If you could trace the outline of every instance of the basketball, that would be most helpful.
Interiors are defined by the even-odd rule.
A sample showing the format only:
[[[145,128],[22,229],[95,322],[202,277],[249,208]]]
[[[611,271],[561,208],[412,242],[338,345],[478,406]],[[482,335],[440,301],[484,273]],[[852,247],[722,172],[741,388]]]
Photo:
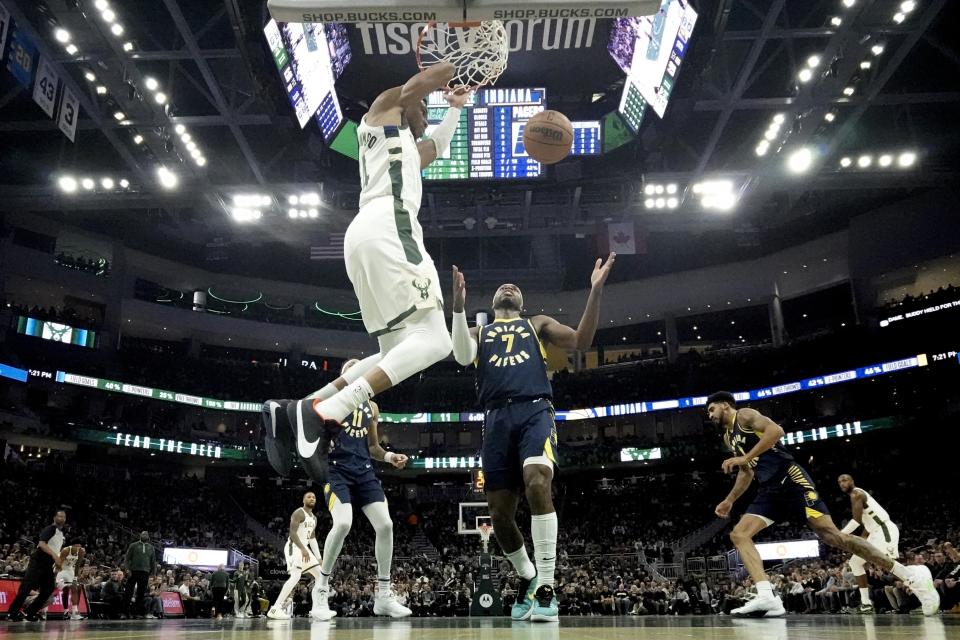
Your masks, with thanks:
[[[524,145],[529,155],[536,160],[544,164],[554,164],[564,159],[570,152],[573,141],[573,127],[568,118],[560,112],[551,110],[545,110],[533,116],[526,124],[523,136]]]

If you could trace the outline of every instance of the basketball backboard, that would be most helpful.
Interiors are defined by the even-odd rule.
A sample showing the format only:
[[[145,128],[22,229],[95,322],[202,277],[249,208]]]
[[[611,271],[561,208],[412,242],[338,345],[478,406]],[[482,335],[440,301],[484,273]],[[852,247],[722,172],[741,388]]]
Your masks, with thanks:
[[[497,20],[526,20],[566,18],[570,19],[638,17],[655,14],[660,6],[660,0],[525,0],[521,3],[504,0],[269,0],[268,5],[272,17],[281,22],[307,22],[368,23]]]
[[[484,524],[492,525],[492,519],[490,515],[488,506],[486,502],[466,502],[464,503],[459,503],[458,515],[457,532],[460,535],[480,535],[480,526]]]

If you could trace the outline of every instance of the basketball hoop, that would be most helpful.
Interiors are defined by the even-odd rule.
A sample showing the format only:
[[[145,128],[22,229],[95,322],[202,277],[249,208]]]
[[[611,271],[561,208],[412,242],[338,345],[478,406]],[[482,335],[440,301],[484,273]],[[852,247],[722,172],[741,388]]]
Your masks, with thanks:
[[[481,540],[484,553],[487,553],[488,551],[489,540],[492,532],[492,527],[488,524],[481,524],[478,529]]]
[[[482,86],[494,84],[506,68],[509,51],[507,35],[503,23],[498,20],[478,22],[430,22],[421,32],[418,38],[416,55],[418,67],[422,70],[445,60],[455,66],[455,75],[448,85],[452,90],[472,90]]]

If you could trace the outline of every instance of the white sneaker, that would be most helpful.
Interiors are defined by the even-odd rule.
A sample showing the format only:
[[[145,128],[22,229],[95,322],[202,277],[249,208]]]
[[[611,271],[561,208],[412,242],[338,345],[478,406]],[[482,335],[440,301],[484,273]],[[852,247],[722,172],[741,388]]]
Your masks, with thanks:
[[[781,598],[771,595],[758,595],[749,600],[744,606],[731,610],[732,615],[742,616],[754,614],[762,614],[762,617],[778,617],[786,614]]]
[[[400,618],[410,616],[412,611],[398,602],[394,594],[392,592],[382,596],[377,596],[374,601],[374,606],[373,610],[375,616],[388,616],[394,618]]]
[[[329,608],[328,599],[328,590],[319,590],[314,597],[314,602],[313,607],[310,613],[310,617],[315,620],[328,621],[337,615],[337,612]]]
[[[148,614],[144,617],[147,619],[157,619],[157,616],[156,616],[152,614]]]
[[[924,565],[912,565],[907,567],[912,577],[907,581],[907,585],[917,597],[922,606],[922,611],[925,616],[931,616],[936,615],[940,607],[940,596],[933,584],[932,575],[928,567]]]
[[[69,620],[77,621],[79,620],[83,620],[85,619],[82,615],[77,612],[75,612],[70,615]]]
[[[279,609],[271,608],[267,613],[267,618],[274,620],[290,620],[292,616],[288,613]]]

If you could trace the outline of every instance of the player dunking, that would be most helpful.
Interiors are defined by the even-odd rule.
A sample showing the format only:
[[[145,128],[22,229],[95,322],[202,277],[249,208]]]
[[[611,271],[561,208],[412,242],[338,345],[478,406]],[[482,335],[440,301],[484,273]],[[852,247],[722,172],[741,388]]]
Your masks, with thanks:
[[[853,517],[841,531],[850,535],[862,526],[863,530],[862,537],[882,551],[885,556],[891,560],[897,560],[899,556],[899,529],[892,521],[887,511],[866,491],[855,486],[854,479],[848,474],[843,474],[838,477],[839,488],[850,497]],[[870,596],[868,581],[865,568],[866,560],[858,555],[852,555],[849,564],[858,584],[861,601],[859,608],[853,612],[868,614],[875,612]]]
[[[445,153],[458,126],[461,111],[470,96],[465,92],[446,94],[450,109],[428,139],[421,139],[427,127],[426,97],[432,92],[447,86],[456,73],[453,65],[445,61],[416,74],[402,86],[386,90],[376,98],[358,128],[361,190],[358,213],[347,229],[344,241],[346,270],[358,298],[365,327],[379,342],[380,352],[365,359],[312,396],[296,402],[269,401],[263,406],[268,455],[272,461],[288,459],[294,445],[301,458],[310,460],[319,451],[311,477],[322,475],[325,446],[341,429],[340,423],[369,399],[449,355],[452,347],[443,312],[443,301],[436,268],[424,245],[422,228],[417,219],[422,197],[421,170]],[[278,424],[284,419],[283,408],[293,430]],[[288,465],[273,465],[281,473],[289,470]]]
[[[547,377],[545,342],[564,349],[585,349],[591,344],[597,327],[602,288],[616,259],[612,252],[606,262],[598,259],[591,277],[591,289],[583,315],[577,329],[563,325],[551,317],[540,315],[527,319],[521,317],[523,298],[519,288],[505,283],[496,292],[493,301],[495,319],[491,325],[468,329],[465,313],[465,280],[457,266],[453,267],[453,347],[455,358],[460,365],[476,364],[478,399],[484,408],[482,458],[488,504],[498,542],[520,577],[516,603],[511,612],[513,620],[558,621],[558,604],[554,590],[555,564],[558,523],[552,499],[552,480],[556,461],[557,440],[550,382]],[[530,561],[515,517],[521,488],[525,491],[532,515],[531,528],[536,567]]]
[[[314,603],[317,619],[330,619],[337,614],[328,607],[329,578],[352,525],[354,505],[359,506],[375,530],[375,551],[378,573],[378,580],[373,609],[374,615],[383,615],[397,618],[411,615],[411,610],[400,604],[392,592],[390,575],[393,553],[393,526],[384,492],[370,460],[386,462],[398,469],[405,468],[408,458],[404,455],[386,451],[380,446],[378,433],[379,409],[373,401],[362,405],[348,418],[329,455],[329,482],[324,489],[324,496],[333,521],[325,540],[320,575],[319,601]],[[344,364],[341,374],[358,364],[359,360],[351,360]]]
[[[321,556],[316,539],[316,527],[317,521],[313,511],[316,504],[316,495],[311,490],[304,494],[302,507],[295,510],[291,516],[287,541],[284,545],[284,551],[289,577],[281,589],[279,596],[267,614],[268,619],[281,620],[289,620],[291,615],[282,609],[296,587],[303,573],[308,573],[316,579],[312,592],[314,607],[310,617],[316,617],[316,605],[319,601],[319,569]]]
[[[760,614],[766,617],[783,616],[785,612],[781,599],[774,594],[753,539],[760,531],[779,520],[790,519],[803,513],[808,524],[825,544],[847,551],[891,572],[906,583],[921,601],[924,615],[933,615],[939,610],[939,596],[933,586],[929,570],[922,566],[904,566],[862,538],[838,530],[807,471],[799,465],[780,443],[784,430],[769,418],[750,408],[737,409],[734,396],[726,392],[716,392],[707,399],[708,417],[714,424],[723,428],[724,445],[736,455],[722,462],[722,470],[727,473],[739,469],[735,485],[726,498],[715,509],[716,516],[727,518],[734,503],[747,489],[755,477],[759,483],[758,493],[730,535],[745,567],[756,584],[757,596],[742,607],[732,610],[735,615]]]

